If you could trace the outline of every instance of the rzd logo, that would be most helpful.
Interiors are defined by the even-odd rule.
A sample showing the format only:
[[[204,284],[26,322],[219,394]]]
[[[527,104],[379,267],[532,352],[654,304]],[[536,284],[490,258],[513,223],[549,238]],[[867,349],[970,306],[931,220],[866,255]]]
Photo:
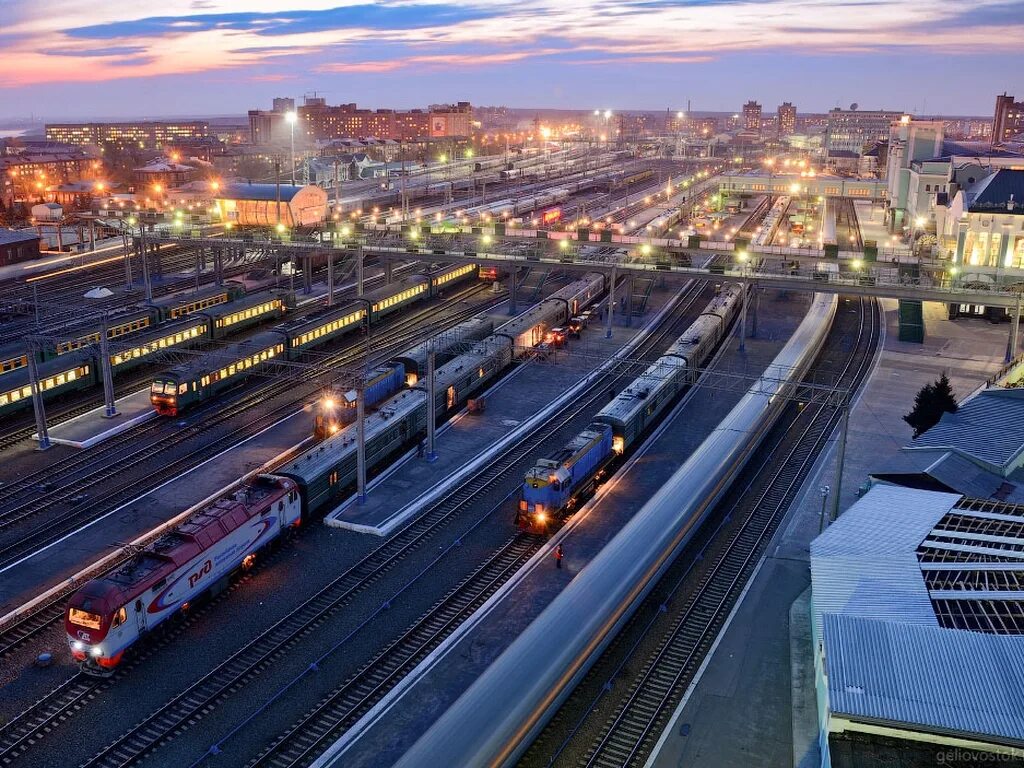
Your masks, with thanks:
[[[206,560],[197,572],[189,576],[189,585],[190,589],[205,575],[209,573],[212,569],[212,560]]]

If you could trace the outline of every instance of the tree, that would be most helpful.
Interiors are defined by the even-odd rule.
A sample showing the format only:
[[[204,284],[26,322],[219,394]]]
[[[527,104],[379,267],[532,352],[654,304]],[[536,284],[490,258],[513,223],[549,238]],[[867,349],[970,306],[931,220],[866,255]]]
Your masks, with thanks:
[[[947,375],[943,373],[934,383],[927,384],[916,394],[913,410],[902,418],[914,429],[913,439],[918,437],[939,422],[944,413],[955,413],[958,409],[956,398]]]

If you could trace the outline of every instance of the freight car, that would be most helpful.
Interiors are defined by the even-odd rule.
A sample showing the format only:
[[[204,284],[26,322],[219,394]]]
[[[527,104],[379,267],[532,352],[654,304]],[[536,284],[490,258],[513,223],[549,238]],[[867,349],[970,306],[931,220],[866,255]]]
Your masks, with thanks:
[[[724,336],[740,305],[743,288],[737,284],[722,288],[697,319],[657,361],[621,392],[595,416],[594,421],[564,449],[554,456],[539,459],[525,477],[517,510],[516,522],[520,529],[532,533],[545,533],[581,498],[590,493],[606,468],[638,442],[640,437],[656,424],[686,385],[688,371],[701,366]],[[607,433],[607,440],[594,438]]]
[[[199,510],[115,570],[84,585],[70,598],[65,616],[65,628],[71,653],[86,674],[108,677],[123,658],[125,651],[143,636],[198,599],[221,588],[234,570],[251,567],[258,553],[280,538],[289,528],[300,524],[301,504],[295,484],[286,478],[261,474]]]

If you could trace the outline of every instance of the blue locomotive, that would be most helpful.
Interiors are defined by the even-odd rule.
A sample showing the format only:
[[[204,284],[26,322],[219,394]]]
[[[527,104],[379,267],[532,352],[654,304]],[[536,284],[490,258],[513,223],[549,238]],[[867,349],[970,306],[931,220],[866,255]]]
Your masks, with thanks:
[[[531,533],[545,533],[582,497],[590,493],[611,464],[629,449],[656,424],[688,383],[689,372],[701,366],[724,337],[741,304],[742,286],[730,284],[720,290],[701,314],[655,363],[623,390],[594,417],[594,421],[555,456],[539,459],[524,478],[515,522],[521,530]],[[594,438],[606,430],[609,435],[608,440]]]
[[[596,422],[591,424],[552,457],[539,459],[533,468],[527,472],[519,505],[520,514],[517,522],[532,533],[544,533],[560,511],[571,508],[577,499],[593,489],[602,476],[605,468],[616,455],[613,450],[613,434],[611,426]]]

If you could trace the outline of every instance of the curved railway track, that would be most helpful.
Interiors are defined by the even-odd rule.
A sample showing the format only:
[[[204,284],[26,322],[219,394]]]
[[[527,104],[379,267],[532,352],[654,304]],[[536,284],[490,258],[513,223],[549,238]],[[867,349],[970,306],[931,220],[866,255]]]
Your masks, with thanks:
[[[121,499],[124,493],[139,494],[139,487],[129,483],[124,488],[116,490],[103,499],[90,500],[89,509],[73,509],[55,521],[50,521],[5,547],[0,547],[0,562],[7,562],[17,558],[19,554],[82,524],[90,517],[105,513],[94,508],[102,503],[107,507]],[[49,627],[62,616],[64,599],[75,589],[74,585],[70,585],[52,598],[0,630],[0,658]],[[386,355],[421,340],[425,333],[415,325],[422,317],[406,318],[391,337],[378,337],[378,354]],[[253,431],[280,417],[282,411],[295,409],[295,399],[253,422],[220,438],[213,447],[208,443],[180,459],[194,461],[198,455],[216,451],[225,444],[230,445],[239,430]],[[455,323],[481,311],[481,307],[476,306],[457,313],[450,318]],[[167,472],[150,475],[148,479],[155,485],[168,472],[172,476],[181,469],[180,462],[175,463],[180,465],[174,470],[167,464]],[[161,447],[158,443],[145,447],[139,452],[150,455],[154,449],[158,451],[166,449],[166,443]],[[262,390],[247,397],[247,401],[265,399],[266,395]],[[358,349],[351,348],[336,355],[358,354]],[[108,474],[123,471],[123,465],[111,470],[99,470]],[[462,300],[461,294],[448,300],[449,304],[456,304]],[[282,391],[294,386],[293,382],[281,382]]]
[[[716,512],[718,527],[700,538],[709,543],[691,563],[679,558],[580,686],[596,693],[589,702],[570,699],[562,709],[584,710],[571,726],[559,714],[524,757],[520,765],[571,765],[606,768],[643,765],[695,675],[776,530],[842,416],[837,409],[813,403],[801,409],[791,403],[783,420],[773,428],[766,444],[758,452],[758,465],[746,469]],[[856,338],[842,368],[837,386],[854,393],[868,376],[878,342],[879,314],[874,300],[861,300]],[[828,344],[804,380],[812,381],[832,368],[827,361]],[[834,353],[850,340],[845,335],[833,333],[829,342]],[[606,697],[625,684],[623,695],[610,703]],[[610,708],[601,725],[587,721]],[[555,731],[569,735],[552,748]]]
[[[517,488],[525,461],[561,443],[563,429],[579,426],[606,397],[608,385],[623,376],[613,370],[599,377],[552,421],[538,426],[518,439],[471,479],[440,498],[359,562],[211,671],[119,737],[82,766],[93,768],[130,765],[214,708],[228,693],[236,693],[284,652],[380,578],[436,532],[480,500],[498,496],[498,502],[487,501],[487,512],[474,521],[471,531],[504,507],[504,503]],[[312,710],[256,760],[261,765],[298,765],[326,740],[335,736],[375,703],[421,659],[460,624],[543,544],[543,540],[518,533],[402,635]],[[701,295],[704,285],[691,285],[674,314],[642,344],[645,357],[679,334],[693,319],[683,315]],[[455,541],[431,561],[431,566],[459,544]],[[312,744],[309,734],[319,734]],[[513,491],[502,490],[513,484]]]

